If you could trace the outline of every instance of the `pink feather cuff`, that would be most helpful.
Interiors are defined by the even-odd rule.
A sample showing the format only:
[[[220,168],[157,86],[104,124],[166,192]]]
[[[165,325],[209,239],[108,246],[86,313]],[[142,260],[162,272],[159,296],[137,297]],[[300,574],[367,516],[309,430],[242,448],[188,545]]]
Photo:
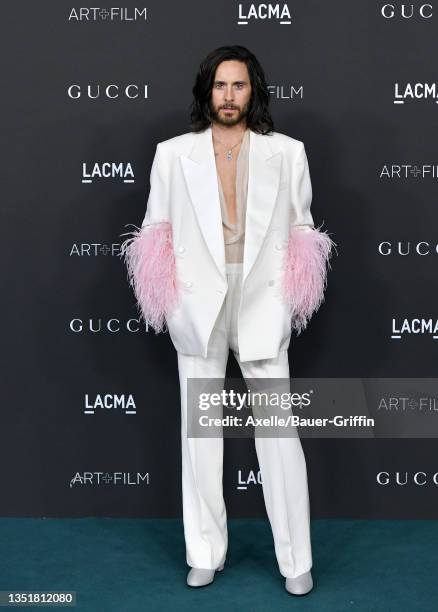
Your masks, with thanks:
[[[283,270],[282,293],[285,301],[290,308],[291,316],[291,329],[295,329],[298,334],[305,329],[313,313],[317,311],[324,299],[324,292],[326,285],[327,266],[330,270],[330,257],[332,253],[332,248],[336,246],[327,233],[319,231],[319,228],[292,226],[289,232],[288,240],[283,262]]]
[[[172,229],[171,222],[163,221],[145,226],[129,233],[133,236],[122,243],[120,256],[124,258],[127,268],[129,281],[134,290],[139,310],[146,323],[155,329],[156,333],[165,331],[165,318],[179,302],[179,287],[176,275],[176,266],[173,246]]]

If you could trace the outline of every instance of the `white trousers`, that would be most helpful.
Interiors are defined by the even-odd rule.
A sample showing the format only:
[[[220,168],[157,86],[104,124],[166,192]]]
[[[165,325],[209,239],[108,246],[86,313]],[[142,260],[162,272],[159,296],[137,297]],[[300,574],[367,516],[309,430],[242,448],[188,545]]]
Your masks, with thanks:
[[[225,562],[228,542],[227,519],[222,487],[223,465],[223,437],[209,438],[187,438],[187,378],[225,378],[228,356],[230,347],[239,363],[243,378],[289,378],[288,350],[282,350],[276,358],[240,362],[237,339],[237,316],[240,297],[243,263],[228,263],[227,268],[228,291],[211,336],[206,357],[177,353],[180,384],[181,404],[182,486],[184,532],[186,547],[186,559],[189,566],[208,569],[215,569]],[[312,566],[309,502],[306,463],[299,437],[265,437],[255,436],[255,446],[261,475],[264,500],[273,535],[275,552],[280,572],[284,577],[295,577],[309,570]]]

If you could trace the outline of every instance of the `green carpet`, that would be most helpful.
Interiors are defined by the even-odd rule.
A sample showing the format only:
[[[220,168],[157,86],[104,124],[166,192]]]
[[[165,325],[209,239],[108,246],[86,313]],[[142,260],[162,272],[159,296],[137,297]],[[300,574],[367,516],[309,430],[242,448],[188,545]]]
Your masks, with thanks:
[[[78,610],[98,612],[183,611],[218,611],[233,610],[259,612],[290,610],[341,611],[436,611],[438,607],[438,521],[374,521],[337,519],[312,521],[312,537],[314,590],[306,596],[298,597],[287,594],[275,559],[271,531],[267,521],[256,519],[232,519],[228,521],[229,547],[224,571],[217,574],[213,584],[196,590],[185,585],[186,567],[182,521],[174,519],[134,519],[100,518],[58,519],[4,518],[0,520],[0,590],[76,590]]]

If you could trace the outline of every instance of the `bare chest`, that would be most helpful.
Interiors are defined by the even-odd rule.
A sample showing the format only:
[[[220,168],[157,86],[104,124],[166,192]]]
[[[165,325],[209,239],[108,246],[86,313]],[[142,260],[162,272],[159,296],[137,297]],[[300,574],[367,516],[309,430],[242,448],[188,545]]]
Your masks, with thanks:
[[[236,200],[236,186],[237,164],[237,154],[234,154],[232,160],[227,160],[225,156],[216,158],[216,165],[221,184],[226,206],[228,217],[230,223],[237,223]]]

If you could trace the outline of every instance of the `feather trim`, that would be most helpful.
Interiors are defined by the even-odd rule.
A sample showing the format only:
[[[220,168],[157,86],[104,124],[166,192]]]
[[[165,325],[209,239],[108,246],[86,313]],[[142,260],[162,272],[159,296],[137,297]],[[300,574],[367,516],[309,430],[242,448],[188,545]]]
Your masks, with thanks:
[[[320,232],[318,228],[312,228],[300,229],[300,226],[292,226],[289,231],[287,246],[284,256],[283,265],[284,272],[283,276],[282,289],[283,296],[291,311],[291,328],[296,330],[298,334],[305,329],[313,313],[317,311],[324,299],[324,295],[327,279],[327,267],[331,269],[329,258],[332,254],[332,248],[336,245],[326,232]]]
[[[179,302],[179,284],[176,277],[176,265],[173,247],[172,228],[170,221],[163,221],[144,226],[128,233],[133,235],[122,243],[120,256],[124,259],[127,267],[129,283],[133,287],[140,313],[147,324],[154,328],[156,333],[166,330],[165,325],[165,318]]]

